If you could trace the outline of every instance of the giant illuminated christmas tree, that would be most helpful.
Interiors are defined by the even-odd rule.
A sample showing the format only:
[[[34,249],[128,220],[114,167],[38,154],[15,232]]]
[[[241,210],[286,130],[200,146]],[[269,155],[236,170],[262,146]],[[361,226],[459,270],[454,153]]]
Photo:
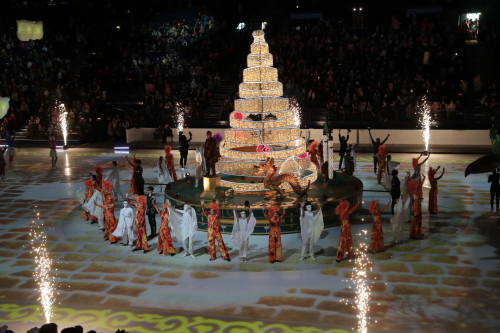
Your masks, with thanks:
[[[229,119],[231,128],[225,131],[225,139],[220,145],[221,160],[215,166],[221,177],[221,185],[230,187],[237,191],[267,191],[262,182],[262,175],[256,175],[253,167],[262,163],[268,158],[273,158],[276,166],[279,170],[293,173],[301,186],[306,186],[310,182],[315,182],[317,175],[316,168],[306,152],[306,144],[305,139],[301,137],[300,124],[290,107],[289,99],[281,97],[283,93],[283,85],[278,80],[278,71],[273,66],[273,56],[269,52],[269,47],[264,38],[264,32],[259,30],[253,32],[254,41],[251,45],[251,52],[247,58],[248,68],[243,71],[243,81],[239,87],[239,93],[240,99],[235,100],[235,111],[230,114]],[[289,184],[282,184],[281,188],[288,188]]]

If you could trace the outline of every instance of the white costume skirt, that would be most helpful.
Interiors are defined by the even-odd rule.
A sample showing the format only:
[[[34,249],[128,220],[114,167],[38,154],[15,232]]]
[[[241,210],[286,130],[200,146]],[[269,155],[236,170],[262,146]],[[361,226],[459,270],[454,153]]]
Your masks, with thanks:
[[[83,205],[82,206],[83,209],[88,212],[93,216],[97,218],[100,225],[104,217],[103,210],[102,208],[94,204],[94,201],[102,206],[103,202],[103,198],[102,193],[96,190],[95,190],[92,196],[88,201],[88,202]]]
[[[53,158],[57,158],[58,156],[56,149],[50,149],[50,153],[49,156]]]
[[[7,154],[9,156],[14,156],[16,155],[15,148],[13,147],[8,147]]]

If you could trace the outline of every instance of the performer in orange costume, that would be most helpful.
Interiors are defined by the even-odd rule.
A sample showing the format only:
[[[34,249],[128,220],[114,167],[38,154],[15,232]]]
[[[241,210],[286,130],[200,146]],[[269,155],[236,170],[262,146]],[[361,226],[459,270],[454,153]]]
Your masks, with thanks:
[[[175,181],[177,180],[177,176],[176,174],[173,156],[171,153],[171,148],[170,146],[166,146],[164,150],[165,150],[165,162],[167,166],[168,171],[170,175],[174,180]]]
[[[216,252],[215,241],[217,240],[219,246],[219,250],[223,260],[230,261],[229,255],[221,235],[219,225],[220,211],[217,202],[212,202],[209,207],[210,211],[206,210],[204,204],[204,200],[201,200],[201,207],[204,214],[208,220],[208,230],[207,237],[209,249],[210,257],[210,261],[216,260]]]
[[[103,181],[103,185],[102,192],[104,196],[103,204],[101,205],[94,201],[94,204],[104,209],[104,225],[105,229],[104,238],[105,240],[109,240],[111,244],[115,244],[120,239],[117,237],[111,234],[116,230],[117,226],[117,222],[116,218],[114,214],[115,204],[115,198],[111,195],[112,187],[111,182]]]
[[[430,155],[430,153],[429,153],[427,158],[426,158],[420,163],[419,164],[419,159],[424,155],[422,154],[417,158],[412,158],[412,165],[414,169],[414,172],[411,178],[415,180],[423,185],[423,182],[420,176],[421,174],[421,166],[429,159]],[[423,198],[422,186],[420,186],[418,190],[418,196],[419,198]]]
[[[386,160],[387,154],[385,151],[385,145],[380,145],[378,151],[377,155],[378,161],[378,165],[377,180],[378,184],[381,184],[382,177],[385,172],[387,172],[386,167],[387,163]]]
[[[104,171],[102,167],[100,166],[96,166],[95,165],[94,170],[96,173],[96,177],[97,183],[99,187],[102,187],[103,175],[103,171]]]
[[[93,195],[97,187],[97,183],[96,176],[91,173],[90,172],[91,179],[87,180],[83,182],[85,186],[85,192],[83,204],[87,203]],[[97,223],[97,217],[92,216],[88,211],[84,210],[81,215],[82,220],[87,220],[85,221],[91,220],[92,222],[90,223]]]
[[[175,248],[174,248],[169,228],[169,220],[168,207],[170,203],[167,199],[167,203],[162,204],[163,210],[161,212],[155,204],[154,206],[161,218],[161,223],[158,235],[158,243],[157,247],[159,254],[170,255],[172,256],[176,254]]]
[[[350,226],[349,215],[357,209],[361,202],[359,202],[349,210],[350,205],[348,201],[344,200],[341,200],[336,208],[336,213],[339,217],[341,221],[341,231],[338,249],[336,259],[336,263],[340,262],[343,258],[345,252],[348,259],[353,259],[354,257],[351,229]]]
[[[147,233],[145,221],[145,213],[147,201],[145,196],[134,195],[135,202],[137,203],[133,203],[128,197],[128,192],[126,195],[126,200],[130,205],[134,205],[136,208],[136,236],[137,240],[135,248],[133,251],[143,250],[146,254],[149,250],[147,240]]]
[[[432,214],[438,214],[437,196],[438,192],[437,181],[441,179],[443,176],[445,172],[445,168],[443,168],[442,174],[438,177],[436,178],[435,176],[437,172],[440,168],[440,166],[438,166],[436,170],[431,167],[429,168],[428,173],[428,177],[431,187],[429,194],[429,202],[428,211]]]
[[[282,262],[283,260],[282,246],[281,235],[279,225],[280,220],[284,218],[285,214],[285,210],[281,216],[278,215],[279,208],[275,207],[271,207],[267,213],[263,210],[264,215],[268,220],[270,225],[268,247],[268,261],[272,263],[276,261]]]
[[[422,220],[421,201],[420,203],[419,191],[422,185],[423,181],[418,181],[411,179],[408,185],[410,194],[412,199],[412,204],[413,216],[411,221],[410,232],[410,238],[416,238],[422,236],[421,228]],[[425,179],[425,175],[423,178]]]
[[[379,251],[383,251],[385,247],[384,248],[383,232],[381,220],[381,213],[389,206],[390,202],[388,203],[382,208],[379,207],[379,201],[373,199],[369,207],[369,210],[372,215],[373,219],[373,224],[371,236],[371,240],[370,244],[369,251],[374,252]]]
[[[133,162],[130,162],[130,161],[126,155],[126,159],[130,166],[132,166],[133,170],[132,171],[132,176],[131,178],[129,192],[133,194],[137,194],[137,191],[135,183],[135,176],[137,165],[136,160],[137,162],[137,159],[134,153]]]
[[[318,170],[320,167],[317,156],[318,155],[318,151],[317,148],[318,142],[314,141],[315,142],[312,142],[309,148],[310,158],[311,162],[312,162],[317,166]]]

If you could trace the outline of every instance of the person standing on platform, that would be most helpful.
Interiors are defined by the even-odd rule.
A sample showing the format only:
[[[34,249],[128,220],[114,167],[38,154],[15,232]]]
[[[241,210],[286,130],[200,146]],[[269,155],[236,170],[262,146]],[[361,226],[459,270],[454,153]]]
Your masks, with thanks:
[[[490,200],[491,210],[493,213],[493,207],[495,197],[496,199],[496,212],[500,211],[499,210],[500,187],[500,174],[496,168],[488,178],[488,182],[491,183],[490,188]]]
[[[177,176],[176,174],[173,156],[171,152],[171,146],[166,146],[165,149],[165,163],[167,167],[168,173],[169,173],[171,178],[175,181],[177,180]]]
[[[134,200],[137,202],[133,203],[128,197],[128,193],[126,193],[126,201],[131,205],[135,206],[136,210],[136,219],[135,232],[137,241],[135,247],[132,251],[138,251],[142,249],[143,253],[147,253],[149,250],[148,246],[147,233],[145,221],[145,213],[147,202],[146,196],[140,195],[134,195]]]
[[[390,202],[388,203],[382,208],[379,207],[379,201],[373,199],[369,207],[369,210],[372,215],[373,219],[373,224],[369,249],[370,252],[376,252],[383,251],[385,248],[384,244],[382,224],[381,217],[381,213],[389,206]]]
[[[388,139],[390,136],[390,134],[388,134],[386,138],[382,141],[380,141],[380,138],[376,138],[376,140],[373,140],[373,138],[371,134],[371,130],[372,129],[368,128],[369,135],[372,143],[373,151],[373,159],[374,173],[377,174],[378,159],[377,155],[379,151],[379,147],[384,144]]]
[[[135,187],[138,195],[144,195],[144,182],[145,184],[142,174],[143,176],[143,169],[141,165],[142,163],[140,159],[137,159],[136,162],[137,167],[135,169],[134,182],[135,180]]]
[[[283,256],[281,235],[279,226],[279,222],[283,219],[285,215],[285,211],[283,211],[283,214],[279,215],[279,207],[272,207],[266,212],[263,208],[263,214],[267,219],[269,223],[270,227],[269,231],[268,252],[268,260],[270,263],[279,262],[283,262]]]
[[[440,168],[438,165],[437,169],[433,169],[431,166],[428,171],[428,176],[429,182],[431,187],[429,192],[429,196],[428,211],[432,214],[437,214],[438,212],[438,207],[437,200],[438,190],[437,181],[441,179],[443,176],[445,172],[445,168],[444,167],[442,173],[439,177],[435,177],[435,176],[437,172]]]
[[[117,199],[123,197],[120,186],[120,172],[116,161],[112,161],[113,168],[109,174],[106,178],[106,180],[112,184],[112,192],[113,196]]]
[[[204,169],[205,165],[203,160],[204,158],[203,150],[204,151],[203,147],[198,147],[197,149],[196,147],[195,157],[197,165],[195,173],[195,187],[198,187],[200,181],[203,182]]]
[[[189,256],[194,259],[196,259],[193,250],[194,238],[197,228],[197,219],[195,210],[191,206],[190,204],[184,204],[183,210],[175,209],[171,206],[169,206],[169,218],[176,236],[182,240],[183,244],[184,252],[183,257]]]
[[[346,254],[347,259],[353,259],[355,255],[354,253],[352,237],[349,216],[352,213],[357,209],[360,204],[359,200],[358,203],[350,209],[350,203],[346,200],[341,200],[336,208],[336,213],[339,217],[341,222],[341,231],[337,253],[336,258],[336,262],[339,263],[344,258],[344,254]]]
[[[419,195],[419,190],[423,182],[411,179],[408,184],[410,194],[412,198],[412,212],[413,216],[411,221],[410,230],[410,238],[418,238],[423,236],[421,230],[422,220],[422,216],[421,203]],[[425,176],[424,177],[425,180]]]
[[[129,245],[130,247],[134,247],[133,242],[136,240],[134,226],[134,214],[133,209],[129,206],[128,201],[124,201],[123,206],[124,207],[120,210],[120,214],[117,227],[112,234],[114,236],[120,238],[123,246]]]
[[[317,208],[314,212],[312,209],[312,205],[310,202],[302,201],[301,205],[300,214],[300,220],[302,241],[301,254],[300,260],[304,260],[307,256],[306,254],[307,250],[307,246],[309,243],[309,255],[312,260],[315,260],[314,253],[314,244],[319,238],[324,227],[323,214],[322,215],[321,204],[319,200],[317,203]]]
[[[256,224],[256,220],[253,214],[252,207],[249,208],[249,215],[247,218],[245,210],[240,212],[239,217],[235,205],[233,209],[234,217],[234,221],[232,233],[231,238],[236,248],[238,249],[240,257],[240,261],[244,263],[248,262],[247,255],[248,255],[249,239],[250,236],[253,232]]]
[[[220,210],[218,204],[218,200],[216,200],[209,205],[209,210],[205,209],[204,200],[201,200],[201,208],[208,221],[207,236],[208,248],[209,246],[210,261],[214,261],[217,257],[216,252],[216,240],[219,246],[219,251],[223,260],[230,262],[230,258],[220,232],[219,222],[220,216]]]
[[[52,168],[56,168],[56,164],[58,159],[58,155],[56,149],[57,140],[56,137],[52,136],[49,139],[49,143],[50,151],[49,156],[51,157],[52,161]]]
[[[167,199],[166,203],[162,204],[163,209],[161,212],[155,204],[154,207],[160,216],[161,218],[161,223],[158,235],[158,240],[157,247],[159,254],[174,256],[176,253],[172,240],[169,227],[169,211],[168,207],[170,206],[170,201]]]
[[[391,212],[393,216],[394,214],[394,207],[396,203],[396,201],[400,198],[401,194],[401,188],[400,181],[398,177],[398,170],[394,169],[393,171],[392,169],[392,175],[390,193],[392,199],[391,208]]]
[[[207,138],[205,142],[204,149],[204,155],[206,168],[206,172],[205,177],[215,176],[216,175],[215,168],[215,164],[217,160],[217,145],[216,140],[212,137],[212,133],[211,131],[207,131]]]
[[[181,170],[184,170],[186,166],[189,147],[189,143],[192,139],[192,134],[190,131],[189,134],[190,138],[188,140],[186,137],[183,133],[183,131],[179,132],[179,141],[180,161],[180,166]]]
[[[342,165],[345,155],[346,151],[348,148],[349,133],[352,131],[350,129],[346,130],[348,131],[347,137],[343,136],[341,136],[341,131],[339,128],[339,139],[340,147],[339,152],[340,158],[339,165],[339,169],[342,169]]]
[[[157,212],[155,208],[156,203],[156,199],[153,193],[154,189],[152,186],[148,186],[147,189],[147,196],[146,194],[147,204],[146,215],[148,216],[148,220],[150,227],[150,235],[148,235],[148,238],[152,238],[156,236],[156,214]]]

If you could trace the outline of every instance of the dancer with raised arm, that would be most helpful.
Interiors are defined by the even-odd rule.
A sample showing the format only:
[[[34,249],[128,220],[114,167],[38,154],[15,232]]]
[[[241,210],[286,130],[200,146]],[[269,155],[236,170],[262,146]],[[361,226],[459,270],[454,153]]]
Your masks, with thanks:
[[[440,176],[439,177],[435,177],[435,176],[437,172],[440,168],[440,166],[439,166],[435,169],[434,170],[431,166],[428,171],[428,177],[431,187],[429,192],[429,196],[428,211],[432,214],[437,214],[438,212],[438,207],[437,200],[438,190],[437,181],[441,179],[443,176],[445,172],[445,168],[443,168],[443,170]]]
[[[208,248],[209,246],[210,261],[217,259],[216,252],[216,239],[219,246],[219,251],[223,260],[230,261],[230,258],[220,232],[219,222],[220,216],[220,211],[217,199],[214,202],[210,203],[209,210],[205,209],[204,200],[201,200],[201,207],[202,211],[208,220],[207,236]]]
[[[309,148],[310,160],[315,164],[318,169],[320,169],[320,166],[317,155],[319,154],[317,148],[318,143],[317,141],[313,141],[310,146]]]
[[[128,197],[129,193],[126,193],[126,201],[131,205],[135,206],[136,210],[136,220],[135,229],[137,242],[135,248],[131,251],[136,251],[143,250],[143,253],[147,253],[149,250],[147,237],[146,235],[147,233],[145,221],[145,213],[147,202],[147,200],[145,196],[134,195],[135,203],[131,201]]]
[[[138,163],[136,163],[138,159],[134,156],[136,155],[134,154],[132,163],[128,158],[128,156],[125,156],[126,159],[130,166],[132,166],[133,170],[132,171],[132,176],[130,181],[130,185],[129,192],[132,194],[137,194],[136,184],[135,179],[137,164]]]
[[[281,215],[279,213],[279,207],[272,207],[266,212],[263,207],[263,215],[267,218],[270,226],[269,232],[268,251],[268,260],[270,263],[279,262],[283,262],[283,256],[281,236],[279,225],[280,221],[284,218],[285,214],[285,209]]]
[[[380,208],[378,200],[372,200],[369,207],[369,210],[372,215],[373,219],[373,224],[369,249],[370,252],[377,252],[382,251],[385,249],[383,236],[383,232],[381,218],[381,213],[388,207],[391,202],[388,202],[384,207]]]
[[[158,242],[157,247],[159,254],[174,256],[176,253],[175,249],[173,245],[172,239],[169,227],[169,211],[170,201],[167,199],[166,203],[162,204],[163,209],[161,212],[155,204],[154,207],[160,216],[161,218],[161,223],[158,235]]]
[[[170,146],[166,146],[164,150],[165,152],[165,163],[167,167],[168,172],[171,178],[175,181],[177,180],[177,176],[176,174],[174,160],[173,156],[171,152],[171,148]]]
[[[103,182],[103,187],[104,201],[102,205],[97,202],[95,204],[103,209],[104,213],[104,222],[105,232],[103,237],[105,241],[109,240],[111,244],[117,243],[119,239],[113,235],[117,227],[117,223],[116,218],[114,214],[115,204],[115,198],[111,194],[112,184],[106,181]]]
[[[321,208],[321,203],[318,199],[317,205],[317,209],[313,211],[311,203],[304,200],[301,202],[300,217],[301,232],[302,240],[301,255],[300,260],[304,260],[307,256],[307,246],[309,243],[309,255],[312,260],[315,260],[314,253],[314,244],[319,238],[324,228],[323,214]]]
[[[380,185],[383,178],[384,173],[386,173],[387,162],[386,160],[387,154],[385,150],[385,145],[381,145],[377,154],[378,164],[378,166],[377,181]]]
[[[123,207],[120,211],[120,213],[117,227],[112,234],[114,236],[120,238],[123,246],[129,245],[130,247],[134,247],[133,242],[136,240],[134,226],[134,214],[133,210],[129,205],[128,201],[125,200],[123,203]]]
[[[215,166],[215,164],[217,160],[217,144],[216,140],[212,137],[212,133],[211,131],[207,131],[207,138],[205,142],[204,149],[204,154],[206,169],[205,167],[206,171],[205,177],[214,176],[216,175]]]
[[[368,130],[373,149],[373,159],[374,173],[377,174],[378,159],[377,155],[379,151],[379,147],[384,144],[388,139],[390,136],[390,134],[388,134],[386,138],[382,141],[381,142],[380,138],[376,138],[376,140],[373,140],[373,138],[371,134],[371,130],[369,127]]]
[[[412,158],[412,165],[414,169],[414,172],[411,178],[416,181],[422,185],[423,185],[423,182],[421,176],[421,168],[424,163],[429,159],[430,155],[430,152],[427,157],[421,162],[419,162],[419,159],[424,155],[422,154],[417,158]],[[419,185],[418,190],[418,195],[417,193],[419,200],[423,198],[423,187]]]
[[[349,216],[351,214],[357,209],[360,204],[360,201],[350,209],[350,203],[346,200],[341,200],[336,208],[336,213],[339,217],[341,221],[341,231],[337,253],[336,258],[336,262],[338,263],[343,259],[345,254],[347,259],[353,259],[355,255],[354,253],[352,237]]]
[[[238,249],[240,257],[240,261],[244,263],[248,262],[247,255],[248,255],[249,239],[250,236],[253,232],[256,224],[256,220],[253,214],[253,211],[251,207],[249,209],[249,215],[247,218],[245,210],[241,210],[238,217],[237,207],[235,206],[233,207],[234,221],[233,228],[231,238],[236,248]]]
[[[346,152],[346,151],[348,148],[349,133],[352,131],[349,128],[347,131],[347,137],[341,135],[341,131],[339,128],[339,135],[338,133],[340,146],[339,153],[340,158],[339,165],[339,169],[341,169],[343,168],[343,164]]]
[[[421,187],[423,182],[412,179],[408,184],[410,194],[412,198],[412,210],[413,216],[411,221],[410,232],[410,238],[417,238],[423,236],[421,230],[422,220],[422,216],[421,203],[419,195],[419,191]],[[425,180],[425,176],[421,176],[424,178]]]
[[[189,150],[189,143],[192,139],[192,134],[193,133],[189,132],[189,139],[186,138],[186,137],[181,130],[179,133],[179,141],[180,161],[180,167],[182,171],[186,168],[188,152]]]
[[[168,207],[169,211],[169,220],[171,223],[176,237],[183,241],[183,245],[184,251],[183,257],[189,256],[194,259],[196,258],[193,251],[194,237],[197,230],[197,219],[195,210],[191,206],[190,204],[185,204],[182,210],[176,209],[171,206]]]

